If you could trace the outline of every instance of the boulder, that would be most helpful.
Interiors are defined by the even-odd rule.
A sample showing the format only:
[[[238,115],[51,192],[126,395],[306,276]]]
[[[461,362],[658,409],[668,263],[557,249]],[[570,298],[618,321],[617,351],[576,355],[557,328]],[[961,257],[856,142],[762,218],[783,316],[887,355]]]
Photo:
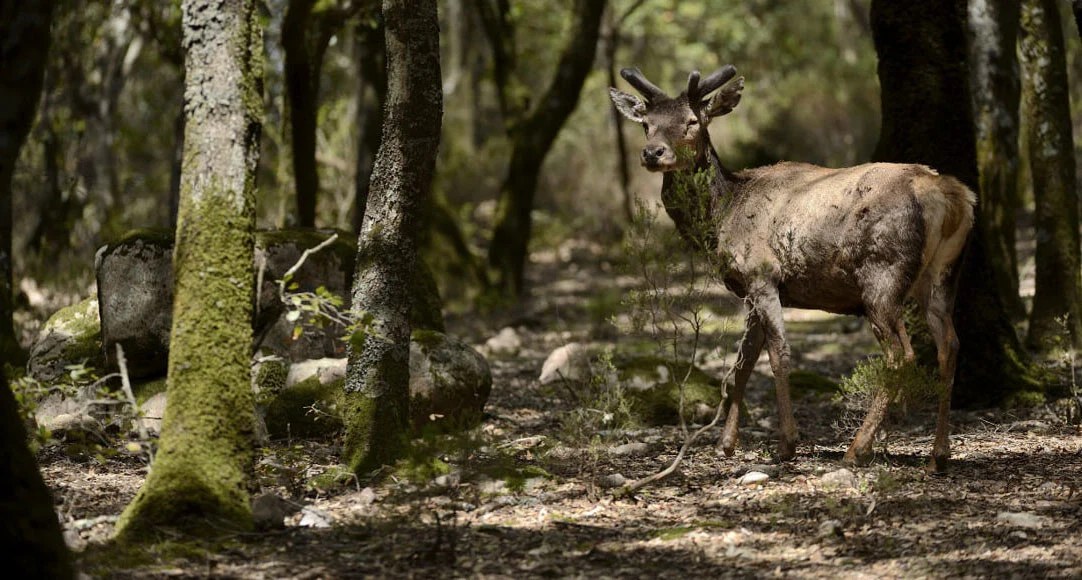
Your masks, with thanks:
[[[122,343],[127,356],[130,374],[135,379],[162,375],[166,372],[173,297],[172,236],[169,232],[140,230],[127,235],[120,241],[103,247],[98,251],[96,265],[102,325],[102,339],[110,368],[116,368],[114,343]],[[256,232],[254,274],[258,290],[253,324],[256,348],[294,362],[344,355],[346,342],[340,326],[311,324],[302,316],[299,320],[290,316],[280,299],[278,282],[300,259],[304,252],[326,241],[334,232],[319,230],[270,230]],[[343,300],[342,309],[348,309],[356,251],[356,237],[346,232],[338,232],[338,238],[329,246],[309,255],[292,276],[287,293],[314,293],[321,288]],[[411,321],[413,328],[444,329],[438,290],[426,266],[416,276],[418,282],[410,286],[417,293]],[[300,323],[301,333],[295,332]]]
[[[410,348],[410,404],[411,420],[415,430],[432,422],[441,428],[451,429],[468,427],[480,422],[482,411],[492,388],[492,377],[489,365],[483,356],[464,342],[436,331],[419,330],[412,333]]]
[[[107,245],[98,250],[95,259],[99,306],[101,317],[101,337],[109,370],[117,368],[115,344],[123,345],[130,378],[137,379],[163,375],[167,368],[173,297],[172,236],[168,231],[136,230],[116,243]]]
[[[522,341],[515,329],[511,327],[504,327],[493,337],[488,339],[485,344],[486,351],[491,355],[509,357],[517,355],[520,350],[522,345]]]
[[[569,343],[554,350],[547,358],[543,364],[539,380],[540,384],[544,385],[559,381],[579,382],[588,378],[590,374],[590,367],[589,354],[583,345],[576,343]]]
[[[104,362],[101,341],[101,331],[97,298],[88,298],[77,304],[62,309],[53,314],[44,325],[31,347],[27,370],[32,378],[44,383],[54,383],[66,373],[66,367],[84,363],[89,367],[100,369],[104,368]]]

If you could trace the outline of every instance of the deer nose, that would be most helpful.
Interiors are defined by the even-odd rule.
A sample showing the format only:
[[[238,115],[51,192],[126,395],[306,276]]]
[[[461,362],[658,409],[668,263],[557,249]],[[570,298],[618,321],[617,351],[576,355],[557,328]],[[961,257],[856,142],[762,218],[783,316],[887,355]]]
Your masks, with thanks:
[[[644,160],[651,161],[659,159],[666,154],[666,148],[663,144],[655,147],[646,146],[643,150],[643,156]]]

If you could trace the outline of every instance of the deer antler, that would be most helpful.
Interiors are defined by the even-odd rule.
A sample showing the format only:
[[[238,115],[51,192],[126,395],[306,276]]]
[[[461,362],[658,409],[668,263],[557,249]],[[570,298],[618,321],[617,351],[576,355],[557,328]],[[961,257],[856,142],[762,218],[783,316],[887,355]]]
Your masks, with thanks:
[[[640,69],[636,67],[622,69],[620,75],[632,86],[648,101],[652,101],[664,98],[668,98],[665,92],[645,78]]]
[[[687,94],[690,103],[705,97],[725,84],[735,76],[737,72],[733,65],[725,65],[700,81],[700,73],[694,70],[689,77]]]

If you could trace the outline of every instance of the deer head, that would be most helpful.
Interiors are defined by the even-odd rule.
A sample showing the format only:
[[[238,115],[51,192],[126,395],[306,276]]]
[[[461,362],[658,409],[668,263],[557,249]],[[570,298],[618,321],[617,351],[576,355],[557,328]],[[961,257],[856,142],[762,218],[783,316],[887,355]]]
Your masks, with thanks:
[[[705,158],[711,146],[707,126],[712,118],[728,114],[739,103],[744,84],[743,76],[730,83],[736,74],[735,66],[726,65],[703,79],[697,70],[690,74],[686,91],[673,98],[649,81],[638,68],[624,68],[620,75],[646,99],[610,87],[610,96],[621,114],[645,128],[646,142],[641,154],[642,165],[651,172],[664,172],[688,169]]]

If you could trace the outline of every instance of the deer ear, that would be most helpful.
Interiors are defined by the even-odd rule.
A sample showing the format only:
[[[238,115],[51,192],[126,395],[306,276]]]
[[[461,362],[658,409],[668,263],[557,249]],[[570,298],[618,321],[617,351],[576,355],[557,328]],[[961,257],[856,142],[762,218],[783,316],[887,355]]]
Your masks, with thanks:
[[[740,77],[722,87],[711,99],[710,98],[702,109],[702,116],[706,119],[725,115],[732,111],[740,101],[741,97],[741,93],[744,87],[744,77]]]
[[[640,123],[642,122],[646,113],[646,105],[641,99],[635,96],[621,91],[614,88],[610,88],[610,96],[618,111],[624,116],[633,122]]]

